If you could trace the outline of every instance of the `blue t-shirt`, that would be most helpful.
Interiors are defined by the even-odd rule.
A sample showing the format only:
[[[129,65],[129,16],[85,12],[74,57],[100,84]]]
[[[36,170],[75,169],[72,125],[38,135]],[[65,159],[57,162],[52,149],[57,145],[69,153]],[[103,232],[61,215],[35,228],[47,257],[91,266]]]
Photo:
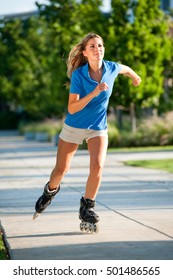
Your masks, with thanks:
[[[102,91],[98,96],[93,98],[82,110],[73,114],[68,113],[65,120],[66,124],[72,127],[84,129],[103,130],[107,129],[107,111],[110,95],[111,97],[114,81],[121,69],[120,64],[114,62],[103,60],[103,72],[101,82],[106,82],[109,87],[107,91]],[[89,67],[88,63],[76,69],[72,74],[70,89],[70,94],[80,94],[80,99],[84,97],[93,91],[98,84],[99,83],[90,77],[88,66]]]

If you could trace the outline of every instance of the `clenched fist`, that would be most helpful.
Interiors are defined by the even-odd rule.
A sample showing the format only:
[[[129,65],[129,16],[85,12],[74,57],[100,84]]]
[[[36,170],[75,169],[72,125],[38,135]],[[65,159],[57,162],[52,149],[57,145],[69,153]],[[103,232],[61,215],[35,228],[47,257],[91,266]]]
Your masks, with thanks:
[[[132,79],[132,83],[136,88],[141,82],[141,78],[138,76]]]
[[[100,92],[105,91],[108,89],[108,85],[104,82],[103,82],[99,84],[98,84],[95,89],[94,92],[95,96],[99,95]]]

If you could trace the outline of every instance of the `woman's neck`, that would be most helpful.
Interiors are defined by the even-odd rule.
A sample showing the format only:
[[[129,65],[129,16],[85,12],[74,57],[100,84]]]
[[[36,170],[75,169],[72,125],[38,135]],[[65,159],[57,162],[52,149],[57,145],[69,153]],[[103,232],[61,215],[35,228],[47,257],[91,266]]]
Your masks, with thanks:
[[[96,73],[102,72],[102,61],[100,61],[96,63],[89,63],[89,72],[93,72]]]
[[[102,64],[100,65],[89,65],[89,73],[91,78],[96,81],[100,83],[102,78],[102,71],[103,69]]]

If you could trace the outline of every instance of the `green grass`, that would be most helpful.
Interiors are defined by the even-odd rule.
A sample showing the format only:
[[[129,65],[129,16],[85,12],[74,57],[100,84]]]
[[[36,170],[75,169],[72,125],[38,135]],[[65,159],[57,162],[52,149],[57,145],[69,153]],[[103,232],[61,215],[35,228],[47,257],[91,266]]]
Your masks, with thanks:
[[[8,260],[9,258],[8,252],[5,246],[3,238],[3,234],[0,228],[0,260]]]
[[[128,161],[124,162],[124,164],[132,166],[150,168],[163,170],[168,172],[173,173],[173,159],[164,159],[160,160],[160,159],[158,160],[142,160]],[[167,151],[171,151],[173,150],[173,146],[154,146],[150,147],[141,147],[123,148],[112,148],[108,149],[108,153],[111,152],[144,152]]]
[[[141,160],[129,161],[123,162],[127,165],[139,167],[142,167],[156,169],[160,169],[168,172],[173,173],[173,159],[160,159],[162,160],[158,159],[160,160]]]
[[[157,151],[170,151],[172,150],[173,152],[173,146],[153,146],[149,147],[136,147],[128,148],[130,147],[118,148],[110,148],[109,147],[108,152],[142,152]]]

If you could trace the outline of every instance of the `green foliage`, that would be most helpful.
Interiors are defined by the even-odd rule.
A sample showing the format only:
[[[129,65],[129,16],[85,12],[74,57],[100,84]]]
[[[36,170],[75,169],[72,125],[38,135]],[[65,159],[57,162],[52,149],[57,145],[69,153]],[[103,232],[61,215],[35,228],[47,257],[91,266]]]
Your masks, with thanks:
[[[173,112],[169,112],[162,117],[153,117],[142,121],[137,130],[135,133],[121,133],[121,137],[120,146],[129,147],[151,146],[157,146],[172,145],[173,143],[173,125],[172,120],[173,116]]]
[[[110,122],[108,122],[108,138],[109,142],[108,145],[109,143],[108,147],[115,147],[119,145],[120,139],[120,134],[114,123]]]
[[[141,1],[132,1],[128,0],[124,1],[118,0],[112,0],[112,5],[113,11],[110,20],[109,35],[110,39],[108,41],[112,46],[108,55],[113,59],[116,57],[118,61],[131,67],[141,76],[142,80],[140,87],[136,88],[133,87],[130,81],[123,77],[118,78],[118,80],[115,86],[113,97],[115,104],[121,105],[129,107],[130,103],[132,102],[139,106],[147,107],[153,105],[158,107],[159,98],[163,93],[164,67],[165,61],[170,59],[171,51],[171,46],[168,34],[168,20],[164,14],[160,9],[158,0],[150,1],[145,0]]]
[[[12,104],[16,109],[19,105],[32,115],[37,115],[37,117],[44,117],[45,115],[51,117],[55,115],[58,116],[64,114],[64,104],[67,99],[67,93],[64,85],[65,79],[63,73],[65,73],[65,66],[62,58],[59,58],[55,47],[57,41],[50,41],[51,35],[44,22],[34,18],[32,18],[24,22],[17,20],[10,22],[10,21],[6,23],[1,33],[3,38],[2,42],[6,45],[6,54],[3,59],[3,66],[1,69],[0,82],[2,86],[1,89],[1,94],[9,104]],[[18,31],[18,38],[16,34],[16,28]]]
[[[164,78],[165,76],[164,85],[164,94],[160,96],[158,109],[159,107],[159,112],[167,112],[173,109],[173,80],[172,76],[173,70],[173,22],[171,19],[169,22],[169,28],[168,37],[170,41],[170,48],[171,56],[170,60],[165,62],[164,65]],[[172,11],[172,18],[173,16],[173,9]]]
[[[8,260],[9,258],[8,252],[5,246],[3,237],[3,233],[1,229],[0,230],[0,260]]]
[[[166,95],[162,95],[165,89],[164,84],[164,75],[171,80],[172,76],[172,55],[173,51],[172,36],[168,29],[171,25],[169,18],[163,14],[159,7],[159,0],[148,1],[112,0],[112,12],[106,15],[100,11],[100,7],[103,1],[99,0],[84,0],[80,1],[74,0],[50,0],[48,4],[37,4],[39,11],[39,15],[26,19],[1,20],[0,25],[0,54],[1,58],[0,69],[0,109],[2,108],[1,104],[6,103],[8,110],[17,112],[19,108],[35,119],[39,119],[52,118],[56,117],[61,118],[66,114],[69,88],[64,85],[68,82],[66,74],[66,59],[71,48],[87,33],[92,31],[101,35],[104,39],[106,48],[105,59],[117,61],[130,66],[141,76],[142,80],[140,87],[136,88],[132,86],[130,79],[120,76],[116,81],[112,97],[110,101],[110,106],[122,105],[127,108],[133,101],[137,108],[152,106],[158,107],[161,111],[171,109],[172,87],[166,90]]]
[[[19,128],[18,128],[21,134],[23,135],[26,133],[30,132],[35,134],[36,133],[40,132],[44,132],[48,133],[49,139],[57,134],[59,134],[62,128],[63,122],[61,121],[50,119],[46,119],[46,120],[39,122],[32,122],[26,123],[24,122],[20,123]]]

